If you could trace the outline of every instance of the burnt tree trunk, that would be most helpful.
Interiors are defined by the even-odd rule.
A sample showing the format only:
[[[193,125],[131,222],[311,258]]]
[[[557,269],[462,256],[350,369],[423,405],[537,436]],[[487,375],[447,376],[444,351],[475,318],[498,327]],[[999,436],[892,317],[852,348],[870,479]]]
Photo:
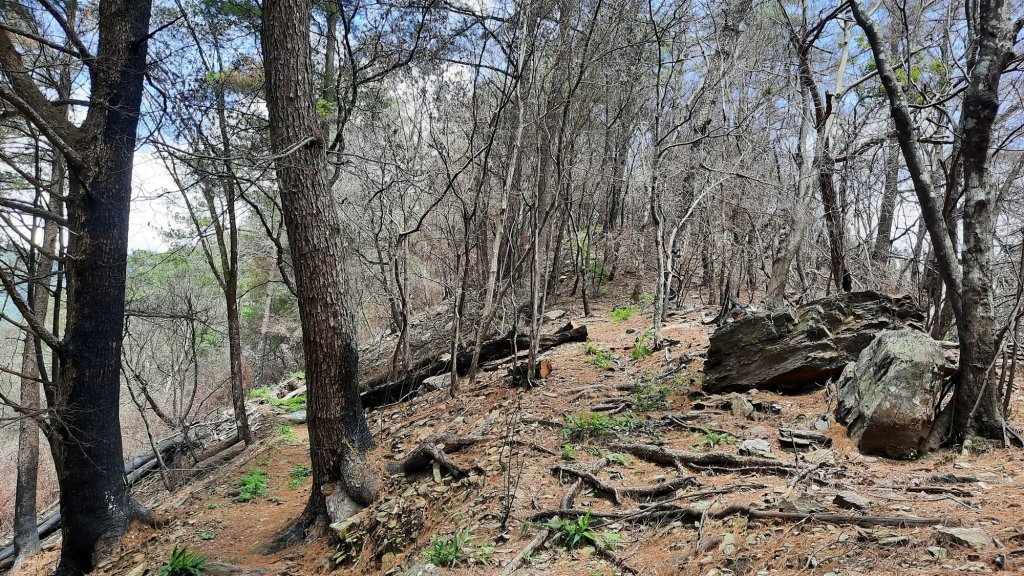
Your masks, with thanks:
[[[270,0],[264,3],[261,39],[267,82],[266,89],[272,148],[277,156],[276,170],[286,228],[292,252],[306,363],[308,429],[313,473],[313,485],[305,510],[289,536],[293,538],[308,532],[313,525],[325,528],[329,520],[322,485],[336,483],[357,503],[365,505],[375,498],[375,482],[364,455],[374,446],[359,397],[357,377],[358,353],[355,338],[355,318],[350,301],[341,222],[327,179],[327,126],[314,107],[316,94],[309,38],[312,0]]]
[[[97,54],[83,57],[89,69],[89,110],[80,128],[67,120],[62,109],[50,102],[32,78],[8,31],[0,31],[0,69],[8,81],[0,96],[34,125],[67,160],[69,188],[67,203],[68,250],[65,264],[67,321],[63,341],[45,328],[44,321],[20,296],[12,296],[34,334],[56,351],[60,366],[46,395],[53,423],[48,438],[59,482],[63,541],[57,576],[89,573],[128,529],[130,518],[149,518],[148,512],[131,498],[124,474],[119,414],[120,368],[123,326],[128,226],[133,158],[143,85],[151,9],[151,0],[109,0],[98,3]],[[9,293],[16,292],[6,276],[2,279]]]

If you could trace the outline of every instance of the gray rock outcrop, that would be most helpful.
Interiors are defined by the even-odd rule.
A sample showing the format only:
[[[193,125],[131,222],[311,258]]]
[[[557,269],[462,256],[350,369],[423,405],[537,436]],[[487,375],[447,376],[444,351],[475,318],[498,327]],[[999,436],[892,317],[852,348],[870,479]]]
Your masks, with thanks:
[[[757,389],[787,392],[806,390],[834,378],[868,346],[879,332],[920,326],[924,321],[924,315],[910,296],[892,297],[873,291],[863,291],[844,294],[818,300],[795,309],[784,308],[768,312],[748,315],[717,330],[711,337],[705,368],[705,392],[713,393]]]

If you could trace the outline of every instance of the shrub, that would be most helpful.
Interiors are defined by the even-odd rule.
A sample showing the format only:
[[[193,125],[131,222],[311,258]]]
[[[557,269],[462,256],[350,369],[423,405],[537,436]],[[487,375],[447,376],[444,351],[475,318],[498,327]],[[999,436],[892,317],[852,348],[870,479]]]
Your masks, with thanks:
[[[266,471],[258,468],[252,468],[247,475],[242,477],[239,483],[240,490],[238,496],[234,497],[236,502],[247,502],[259,498],[266,497],[268,489],[268,483],[266,477]]]
[[[202,570],[206,565],[206,557],[196,552],[189,552],[186,546],[179,548],[176,544],[171,553],[170,559],[159,568],[158,573],[161,576],[201,576]]]
[[[599,347],[591,341],[587,341],[583,348],[584,354],[590,357],[585,362],[606,370],[613,370],[616,357],[609,351]]]
[[[631,396],[631,402],[634,408],[639,411],[650,411],[665,410],[669,408],[668,397],[672,389],[668,386],[656,387],[654,382],[641,382],[634,390]]]
[[[635,339],[633,348],[631,350],[631,356],[633,360],[638,360],[642,358],[650,357],[654,352],[654,346],[655,346],[653,330],[648,330]]]
[[[278,432],[284,442],[288,444],[293,444],[296,440],[296,436],[294,428],[291,426],[286,425],[282,425],[278,427]]]
[[[630,305],[628,306],[618,307],[612,310],[609,314],[611,320],[615,323],[619,323],[628,320],[638,312],[636,306]]]
[[[555,539],[564,543],[566,548],[573,549],[582,544],[590,544],[599,549],[608,548],[621,539],[619,535],[612,532],[598,532],[591,525],[591,516],[589,510],[587,513],[574,519],[546,521],[545,526],[553,530]]]
[[[468,559],[468,555],[465,549],[468,542],[471,537],[469,531],[466,530],[460,533],[455,533],[451,538],[434,540],[429,550],[427,550],[426,555],[432,564],[442,567],[453,567],[457,566]]]
[[[738,441],[732,435],[724,432],[718,432],[704,428],[701,428],[700,437],[695,445],[695,449],[699,450],[703,448],[714,448],[724,444],[734,444]]]

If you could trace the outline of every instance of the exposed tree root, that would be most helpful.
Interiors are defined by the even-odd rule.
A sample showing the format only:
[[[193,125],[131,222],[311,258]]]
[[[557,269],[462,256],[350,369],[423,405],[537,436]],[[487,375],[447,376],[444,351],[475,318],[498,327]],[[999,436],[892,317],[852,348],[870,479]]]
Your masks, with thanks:
[[[694,486],[699,484],[693,477],[681,477],[653,485],[634,487],[616,487],[604,482],[592,473],[561,465],[557,465],[552,468],[553,473],[569,475],[581,480],[597,492],[611,495],[614,503],[621,504],[623,497],[635,499],[656,497],[672,493],[682,488]]]
[[[648,444],[624,443],[616,443],[611,445],[612,449],[628,453],[646,460],[662,464],[682,465],[694,469],[720,471],[747,471],[776,474],[784,476],[799,473],[801,469],[774,459],[760,457],[742,456],[720,452],[698,453],[682,452],[659,446]]]
[[[478,436],[458,437],[451,435],[443,435],[429,438],[423,441],[415,448],[400,462],[393,462],[388,464],[388,471],[393,474],[401,473],[407,475],[413,474],[425,469],[435,462],[443,469],[457,479],[468,475],[469,470],[458,465],[449,458],[448,454],[460,451],[477,443],[499,438],[495,436]]]
[[[580,509],[543,511],[531,517],[531,521],[543,521],[559,515],[583,515],[589,513],[592,518],[610,522],[627,522],[635,524],[644,524],[680,521],[684,526],[692,524],[702,519],[722,519],[736,515],[744,516],[750,519],[768,519],[798,522],[821,522],[839,525],[874,526],[888,526],[901,527],[910,526],[955,525],[957,521],[946,518],[942,519],[918,517],[880,516],[867,516],[821,513],[805,513],[759,510],[748,506],[734,505],[715,511],[700,508],[675,506],[662,504],[634,511],[622,512],[600,512]]]

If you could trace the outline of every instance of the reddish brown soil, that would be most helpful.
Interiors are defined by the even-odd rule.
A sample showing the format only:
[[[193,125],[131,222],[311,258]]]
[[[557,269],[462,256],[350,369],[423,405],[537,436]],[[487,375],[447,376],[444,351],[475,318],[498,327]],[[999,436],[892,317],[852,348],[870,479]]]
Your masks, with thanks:
[[[357,563],[336,568],[328,561],[336,547],[322,540],[295,547],[273,557],[261,556],[253,550],[300,513],[309,487],[287,488],[289,470],[309,460],[304,427],[296,427],[296,442],[286,444],[277,433],[277,425],[264,426],[263,439],[216,473],[211,480],[167,494],[151,486],[143,499],[164,502],[156,510],[174,520],[167,528],[133,530],[119,554],[99,573],[138,576],[155,573],[174,545],[188,546],[214,559],[247,568],[265,568],[267,574],[295,575],[332,572],[357,575],[402,574],[401,568],[423,560],[432,540],[469,529],[471,554],[481,555],[481,546],[491,546],[490,568],[478,564],[443,571],[447,574],[498,573],[500,565],[517,555],[542,527],[525,521],[535,514],[555,508],[571,482],[550,472],[553,465],[591,466],[614,437],[569,442],[561,436],[565,416],[581,413],[603,400],[630,395],[615,386],[649,379],[665,371],[665,353],[635,361],[629,355],[635,337],[646,329],[646,319],[636,316],[622,323],[611,322],[605,305],[587,319],[592,341],[619,357],[614,371],[590,366],[580,344],[563,345],[547,354],[556,369],[540,388],[530,391],[507,388],[503,369],[486,373],[453,401],[445,390],[424,394],[413,401],[370,414],[371,426],[378,438],[377,459],[399,458],[425,438],[438,434],[496,436],[451,456],[459,465],[483,469],[456,483],[446,475],[438,485],[430,471],[412,478],[391,477],[383,484],[382,504],[372,512],[386,524],[389,505],[397,508],[420,495],[425,502],[422,527],[401,551],[383,556],[374,552],[380,543],[367,538]],[[927,550],[937,542],[935,527],[858,529],[852,526],[808,522],[753,520],[737,517],[694,524],[632,525],[615,523],[599,528],[622,536],[613,553],[620,563],[643,575],[776,574],[933,574],[1000,571],[999,555],[1010,574],[1024,558],[1024,451],[979,443],[969,450],[942,451],[909,461],[864,458],[850,442],[841,425],[828,428],[838,462],[816,482],[800,481],[788,497],[826,512],[858,514],[838,509],[832,502],[835,492],[851,489],[872,501],[866,513],[880,516],[921,515],[983,529],[996,541],[983,551],[947,545],[947,557],[937,560]],[[728,431],[739,440],[761,435],[772,441],[774,453],[783,461],[794,462],[796,457],[777,446],[777,427],[806,427],[831,408],[824,390],[804,395],[784,396],[755,392],[751,397],[780,405],[782,413],[752,421],[709,409],[695,422],[701,426]],[[710,474],[686,470],[701,484],[672,495],[676,504],[745,505],[778,511],[791,479],[752,472]],[[642,426],[621,441],[663,443],[677,450],[700,449],[701,434],[656,424],[666,414],[686,414],[698,395],[701,359],[696,358],[685,370],[679,386],[672,390],[666,411],[636,412]],[[621,574],[621,568],[589,547],[569,552],[551,541],[516,574]],[[502,438],[517,407],[522,421],[515,436],[523,467],[506,532],[499,525],[504,484]],[[671,316],[665,334],[678,342],[668,350],[673,363],[683,354],[700,355],[707,347],[708,328],[700,323],[701,314],[713,315],[711,308]],[[597,476],[617,486],[641,486],[676,477],[677,471],[628,456],[626,465],[605,465]],[[249,503],[232,502],[239,478],[255,465],[268,470],[270,497]],[[934,483],[927,478],[939,472],[973,476],[974,482],[945,485],[964,491],[962,495],[907,492],[907,486]],[[619,505],[584,488],[574,506],[598,511],[635,510],[644,504],[626,499]],[[57,550],[51,548],[21,573],[42,574],[56,562]],[[719,537],[732,539],[694,555],[694,545]],[[559,455],[567,442],[573,444],[575,463]],[[725,442],[714,450],[736,452],[737,445]],[[731,490],[711,496],[693,495],[726,488]],[[876,540],[901,535],[890,546]]]

